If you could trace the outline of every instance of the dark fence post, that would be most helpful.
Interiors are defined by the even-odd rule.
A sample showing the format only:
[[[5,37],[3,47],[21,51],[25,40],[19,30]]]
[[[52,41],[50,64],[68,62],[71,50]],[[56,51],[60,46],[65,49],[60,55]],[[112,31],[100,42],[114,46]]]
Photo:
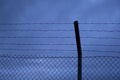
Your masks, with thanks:
[[[74,26],[75,32],[76,42],[78,55],[78,80],[82,80],[82,50],[81,46],[80,37],[79,28],[78,21],[74,21]]]

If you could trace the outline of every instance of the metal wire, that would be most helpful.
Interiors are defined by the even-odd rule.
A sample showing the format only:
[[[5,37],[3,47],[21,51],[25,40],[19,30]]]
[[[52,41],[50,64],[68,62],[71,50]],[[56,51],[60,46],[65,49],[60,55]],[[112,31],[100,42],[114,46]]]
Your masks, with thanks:
[[[45,30],[41,29],[0,29],[0,31],[18,31],[23,32],[23,31],[27,32],[25,31],[29,32],[27,31],[37,32],[35,31],[40,32],[54,32],[61,31],[59,32],[64,31],[75,31],[71,29],[56,30],[52,30],[44,29]]]
[[[102,52],[107,53],[105,52],[110,53],[120,53],[120,51],[116,51],[104,50],[83,50],[81,51],[90,52]]]
[[[63,39],[66,38],[76,38],[74,37],[66,37],[68,36],[64,37],[63,36],[61,37],[55,37],[57,36],[53,37],[41,37],[35,36],[37,37],[33,36],[0,36],[0,38],[50,38],[48,39],[52,38],[50,39],[55,38]],[[82,38],[95,39],[120,39],[119,37],[83,37],[82,35],[81,39]]]
[[[40,37],[36,36],[38,37],[32,36],[10,36],[12,37],[8,36],[0,36],[0,38],[62,38],[60,39],[67,38],[76,38],[74,37],[55,37],[57,36],[53,37]]]
[[[48,24],[46,25],[51,24],[74,24],[72,23],[56,23],[58,22],[54,23],[43,23],[37,22],[39,23],[0,23],[0,25],[35,25]],[[109,24],[113,25],[111,24],[120,24],[118,21],[118,23],[112,22],[98,22],[100,23],[96,22],[84,22],[82,23],[82,22],[78,24],[105,24],[105,25]]]
[[[120,30],[81,30],[79,31],[86,32],[120,32]]]
[[[77,50],[72,50],[60,49],[20,49],[8,48],[0,48],[0,50],[11,50],[15,51],[13,50],[22,51],[75,51]]]
[[[49,44],[36,43],[37,44],[29,43],[0,43],[0,45],[59,45],[57,46],[66,45],[77,45],[75,44],[70,44],[72,43],[68,44],[66,44],[60,43],[62,44],[57,44],[49,43],[51,44],[47,43]]]

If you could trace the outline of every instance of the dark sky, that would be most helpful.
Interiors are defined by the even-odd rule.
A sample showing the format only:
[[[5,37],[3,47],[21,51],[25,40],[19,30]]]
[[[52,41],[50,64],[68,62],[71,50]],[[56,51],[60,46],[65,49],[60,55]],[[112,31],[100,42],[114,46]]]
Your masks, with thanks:
[[[78,20],[81,23],[119,23],[120,17],[120,7],[119,5],[120,1],[118,0],[66,0],[37,0],[0,0],[0,22],[1,24],[16,23],[73,23],[74,20]],[[119,50],[119,46],[118,46],[120,43],[118,38],[120,37],[119,32],[116,32],[116,30],[119,30],[119,24],[81,24],[79,26],[80,28],[81,38],[83,53],[83,55],[119,55],[120,51]],[[1,50],[0,51],[1,53],[6,54],[13,54],[11,53],[18,54],[26,54],[55,55],[77,55],[76,50],[76,46],[74,45],[41,45],[10,45],[10,43],[15,43],[22,44],[26,43],[27,44],[42,44],[40,43],[47,44],[75,44],[75,38],[57,39],[49,39],[31,38],[33,39],[27,38],[0,38],[0,43],[8,43],[7,45],[5,44],[0,45]],[[24,36],[45,37],[47,36],[52,37],[50,36],[59,37],[74,37],[74,31],[62,31],[64,32],[58,31],[52,32],[26,31],[0,31],[0,36],[10,37],[19,36]],[[35,24],[31,25],[0,25],[0,29],[2,30],[27,29],[31,29],[38,30],[42,29],[55,30],[63,30],[65,29],[70,30],[74,30],[73,25],[74,24],[44,24],[42,25],[38,24]],[[72,51],[44,51],[36,50],[38,51],[26,50],[21,51],[15,50],[8,50],[11,49],[39,49],[51,49],[74,50]],[[98,38],[82,38],[83,37],[100,37]],[[97,31],[88,31],[90,30],[99,30]],[[101,33],[101,30],[105,30],[103,31]],[[99,45],[100,46],[95,46],[95,45]],[[87,31],[84,30],[89,30]],[[105,31],[107,30],[108,32]],[[113,32],[110,31],[112,30]]]

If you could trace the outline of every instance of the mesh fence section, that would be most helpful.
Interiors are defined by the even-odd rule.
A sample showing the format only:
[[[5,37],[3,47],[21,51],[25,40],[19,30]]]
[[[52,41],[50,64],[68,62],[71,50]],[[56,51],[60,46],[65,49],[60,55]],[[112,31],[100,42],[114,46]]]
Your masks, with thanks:
[[[83,65],[82,70],[82,79],[85,80],[120,80],[120,57],[87,57],[83,58],[83,62],[82,65],[83,63],[82,67]]]
[[[26,57],[28,58],[20,57],[0,57],[0,80],[77,80],[77,58],[72,58],[66,57],[68,58],[60,57],[56,58],[50,57],[44,57],[30,58]]]
[[[24,56],[20,57],[16,56],[14,57],[0,57],[0,80],[77,80],[77,79],[78,73],[77,75],[78,69],[78,58],[76,57],[22,57]],[[120,57],[83,57],[82,60],[82,80],[120,80]]]

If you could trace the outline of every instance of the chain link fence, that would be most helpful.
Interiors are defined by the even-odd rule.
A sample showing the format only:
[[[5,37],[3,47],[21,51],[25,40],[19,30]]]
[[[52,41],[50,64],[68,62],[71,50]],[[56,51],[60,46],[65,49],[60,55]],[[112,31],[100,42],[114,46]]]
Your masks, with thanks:
[[[9,56],[3,57],[4,56],[0,57],[0,80],[77,80],[77,58],[63,57],[22,57],[24,56],[20,57],[16,56],[12,57]]]
[[[82,67],[83,65],[82,71],[83,69],[82,74],[82,79],[85,80],[120,80],[120,57],[116,57],[118,56],[114,57],[84,57],[83,60],[83,64]]]
[[[76,57],[34,57],[16,56],[1,56],[0,59],[0,80],[77,80],[78,73],[77,75],[78,69],[78,63],[77,65],[78,58]],[[82,80],[119,80],[120,78],[120,57],[83,57],[82,60]]]

